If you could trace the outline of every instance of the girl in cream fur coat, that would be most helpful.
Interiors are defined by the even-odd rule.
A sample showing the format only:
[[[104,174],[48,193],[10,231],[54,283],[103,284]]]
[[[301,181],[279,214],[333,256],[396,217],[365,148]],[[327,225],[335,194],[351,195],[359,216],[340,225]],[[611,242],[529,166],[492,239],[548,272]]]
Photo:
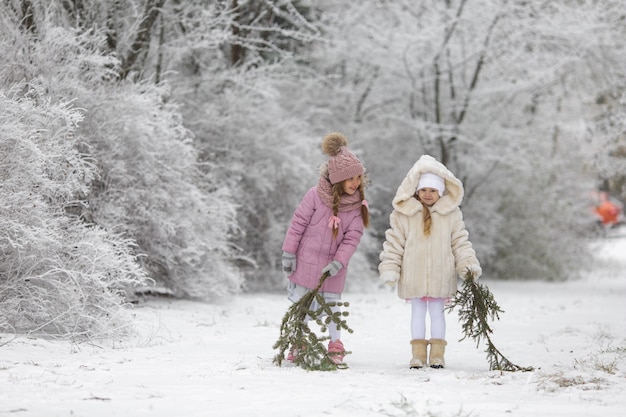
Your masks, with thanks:
[[[413,166],[401,183],[392,202],[393,210],[390,216],[390,227],[386,232],[386,237],[380,257],[379,271],[381,280],[390,286],[397,284],[399,297],[408,300],[412,304],[411,327],[412,357],[409,368],[420,368],[428,364],[433,368],[444,368],[445,337],[446,327],[444,309],[446,302],[457,293],[457,276],[464,278],[467,270],[471,271],[474,279],[478,279],[482,271],[464,224],[460,206],[464,193],[462,182],[441,163],[429,155],[423,155]],[[430,340],[426,339],[426,313],[430,316]],[[427,347],[431,347],[427,363]]]

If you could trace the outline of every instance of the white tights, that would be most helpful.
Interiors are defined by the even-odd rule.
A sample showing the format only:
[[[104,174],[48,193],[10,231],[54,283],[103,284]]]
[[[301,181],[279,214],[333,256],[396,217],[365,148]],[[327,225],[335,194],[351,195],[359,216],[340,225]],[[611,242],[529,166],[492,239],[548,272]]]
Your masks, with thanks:
[[[295,303],[302,298],[309,290],[306,288],[289,281],[287,287],[288,299]],[[340,339],[341,331],[333,321],[328,326],[329,335],[331,341],[336,341]],[[322,295],[327,303],[337,302],[341,301],[341,293],[321,292]],[[313,300],[311,307],[312,310],[318,310],[318,304],[316,300]],[[334,314],[342,309],[338,306],[334,306],[330,309]],[[309,321],[310,317],[307,316],[306,320]]]
[[[330,341],[335,341],[340,340],[341,335],[341,331],[337,324],[331,321],[327,327],[329,333]],[[340,306],[332,306],[330,308],[333,314],[341,310]],[[310,321],[311,319],[308,315],[305,320]],[[337,300],[330,300],[326,299],[327,302],[333,302]],[[317,306],[317,303],[314,299],[314,302]],[[314,309],[318,309],[315,306]],[[326,316],[324,313],[324,317]]]
[[[329,335],[331,341],[336,341],[340,339],[341,333],[340,329],[338,327],[334,322],[331,322],[328,326]],[[341,311],[340,307],[336,306],[331,307],[331,309],[334,313],[338,311]]]
[[[445,339],[446,326],[444,310],[446,298],[431,298],[426,301],[419,299],[411,299],[412,308],[411,325],[411,333],[412,339],[426,339],[426,316],[427,310],[430,317],[430,326],[431,338],[436,339]]]

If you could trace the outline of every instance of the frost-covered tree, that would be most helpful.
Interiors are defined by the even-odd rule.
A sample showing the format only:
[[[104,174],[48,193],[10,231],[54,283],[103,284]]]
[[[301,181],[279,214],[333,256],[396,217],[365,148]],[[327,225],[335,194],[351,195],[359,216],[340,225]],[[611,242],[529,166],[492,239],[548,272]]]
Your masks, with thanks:
[[[15,8],[15,1],[0,5],[0,55],[11,58],[0,69],[0,117],[3,128],[0,134],[0,190],[2,205],[0,212],[0,299],[1,331],[40,333],[76,337],[95,337],[119,334],[129,327],[129,317],[124,305],[133,299],[133,287],[147,284],[146,275],[137,262],[134,242],[126,236],[107,231],[81,217],[90,183],[98,174],[94,161],[82,151],[82,139],[77,131],[85,113],[75,103],[71,95],[55,95],[52,91],[58,86],[55,74],[76,74],[81,72],[86,76],[73,82],[89,79],[90,68],[103,67],[104,59],[97,53],[79,54],[80,35],[50,27],[44,30],[45,22],[36,20],[31,7]]]
[[[318,12],[307,2],[297,1],[248,0],[230,0],[227,10],[232,17],[230,24],[231,35],[226,45],[231,66],[257,65],[258,61],[273,62],[285,55],[307,46],[311,41],[319,36],[319,29],[313,21]]]
[[[239,292],[242,277],[233,267],[228,236],[237,229],[234,205],[230,203],[231,191],[211,172],[202,172],[190,132],[184,127],[176,105],[165,102],[167,95],[153,85],[125,85],[119,88],[103,87],[93,95],[94,100],[85,97],[83,101],[89,108],[89,117],[81,126],[81,132],[89,141],[90,153],[96,158],[101,174],[100,180],[96,182],[89,200],[94,221],[110,230],[130,236],[137,242],[141,263],[159,285],[172,291],[175,296],[208,299],[227,296]]]
[[[588,63],[588,80],[592,80],[600,87],[593,101],[589,100],[586,104],[588,115],[594,122],[589,128],[584,149],[593,157],[593,162],[587,161],[591,171],[597,173],[597,186],[622,201],[626,202],[626,53],[626,27],[624,23],[623,5],[618,2],[609,2],[604,9],[599,9],[597,13],[607,30],[602,32],[602,36],[589,39],[588,52],[594,59]]]
[[[310,126],[291,111],[288,99],[298,87],[298,81],[308,77],[303,68],[294,61],[295,51],[317,37],[315,25],[305,19],[305,11],[295,2],[251,1],[247,2],[224,2],[230,6],[225,9],[211,8],[196,16],[197,21],[185,20],[185,35],[176,42],[163,43],[163,50],[172,55],[168,65],[172,72],[168,77],[173,97],[182,104],[181,110],[186,126],[194,133],[194,143],[199,152],[204,171],[218,178],[218,182],[231,190],[234,201],[237,205],[237,232],[230,241],[237,252],[237,265],[246,275],[246,289],[265,289],[278,287],[285,280],[279,270],[280,247],[289,219],[299,200],[316,180],[316,166],[320,163],[319,137],[310,133]],[[221,27],[227,29],[217,37],[206,37],[207,22],[213,22],[213,34]],[[174,50],[173,45],[185,45],[184,50]],[[223,25],[225,17],[229,19],[227,25]],[[214,18],[207,19],[207,13]]]
[[[0,93],[0,118],[3,128],[0,134],[0,249],[0,314],[3,318],[0,331],[40,333],[77,337],[82,336],[95,337],[121,333],[129,323],[129,317],[123,306],[132,296],[132,288],[145,283],[145,275],[135,261],[133,242],[122,236],[107,232],[96,225],[84,223],[75,208],[86,203],[80,198],[88,192],[87,184],[97,175],[93,162],[79,153],[77,129],[83,113],[67,102],[55,102],[47,96],[43,85],[35,79],[28,85],[19,83]]]
[[[210,182],[210,190],[223,190],[214,194],[227,208],[212,210],[215,231],[227,223],[218,216],[232,213],[232,204],[236,204],[236,219],[222,233],[220,239],[213,237],[211,241],[217,243],[226,238],[235,254],[231,258],[239,269],[247,272],[249,288],[264,288],[283,281],[277,270],[280,241],[295,201],[304,193],[304,185],[311,182],[306,178],[315,165],[306,157],[313,153],[308,127],[292,116],[282,100],[283,95],[290,94],[293,81],[303,76],[293,61],[295,53],[319,36],[319,30],[309,19],[316,12],[307,2],[255,0],[221,2],[191,1],[171,1],[154,8],[156,1],[113,3],[92,1],[98,13],[85,12],[90,8],[62,8],[69,24],[75,16],[80,16],[81,27],[106,27],[106,47],[120,57],[121,74],[127,74],[129,79],[165,83],[170,86],[168,98],[180,104],[181,123],[188,131],[199,158],[203,178],[198,183]],[[231,256],[222,252],[221,257],[227,259]]]
[[[316,183],[316,166],[321,161],[320,138],[307,135],[308,126],[286,112],[281,103],[283,81],[274,79],[271,74],[259,75],[244,71],[229,73],[211,80],[205,80],[197,92],[184,97],[187,107],[186,116],[196,133],[195,142],[204,163],[203,169],[215,177],[218,183],[231,190],[232,197],[237,204],[237,219],[239,228],[230,242],[237,248],[239,268],[247,274],[246,287],[250,289],[267,289],[277,287],[284,279],[278,268],[280,263],[280,247],[291,215],[307,188]],[[210,94],[216,90],[221,90],[221,94]]]
[[[94,221],[112,230],[132,237],[137,243],[141,263],[158,285],[172,291],[175,296],[205,299],[227,296],[240,291],[241,275],[233,266],[228,236],[239,228],[234,221],[235,211],[228,188],[218,182],[215,174],[201,171],[191,131],[184,127],[178,106],[170,101],[167,89],[148,83],[143,84],[125,83],[115,87],[105,83],[92,88],[91,94],[83,96],[81,102],[88,110],[88,116],[81,126],[81,132],[86,139],[90,153],[97,159],[101,174],[90,198]]]
[[[99,62],[62,61],[52,54],[38,61],[36,70],[55,80],[54,95],[74,98],[87,113],[81,128],[86,150],[94,155],[101,173],[85,216],[111,229],[125,233],[137,241],[140,258],[151,276],[179,295],[195,296],[236,292],[241,284],[233,265],[250,273],[252,287],[283,280],[276,268],[279,244],[289,215],[310,179],[304,177],[315,168],[309,157],[314,150],[307,126],[291,116],[280,100],[300,75],[292,60],[294,52],[319,35],[316,26],[306,19],[315,12],[307,3],[257,0],[241,2],[134,0],[127,2],[86,1],[70,2],[32,0],[25,9],[15,0],[6,8],[34,34],[68,31],[71,35],[65,41],[57,36],[58,45],[84,56],[84,44],[101,54]],[[55,64],[39,68],[45,59]],[[205,273],[210,264],[212,275]]]
[[[33,19],[32,31],[26,34],[19,24],[19,14],[5,14],[7,20],[3,30],[14,35],[15,42],[6,42],[7,55],[20,57],[6,67],[4,73],[9,84],[17,79],[40,80],[45,98],[70,101],[83,110],[84,118],[76,129],[76,148],[93,159],[94,175],[84,179],[88,188],[82,197],[86,202],[80,214],[85,222],[98,225],[111,235],[134,242],[133,252],[152,279],[175,295],[205,299],[239,292],[242,277],[232,266],[228,235],[238,228],[234,221],[234,206],[230,201],[228,190],[215,182],[213,177],[201,171],[190,131],[183,126],[179,108],[170,98],[165,87],[120,80],[120,63],[105,46],[105,35],[94,28],[87,30],[84,25],[68,28],[54,25],[59,19],[58,9],[35,8],[29,12]]]
[[[626,201],[626,92],[626,85],[618,87],[613,91],[600,95],[599,100],[605,109],[597,116],[598,122],[595,129],[590,132],[590,141],[601,149],[606,149],[604,153],[594,153],[593,169],[598,173],[598,188],[611,193],[622,201]]]

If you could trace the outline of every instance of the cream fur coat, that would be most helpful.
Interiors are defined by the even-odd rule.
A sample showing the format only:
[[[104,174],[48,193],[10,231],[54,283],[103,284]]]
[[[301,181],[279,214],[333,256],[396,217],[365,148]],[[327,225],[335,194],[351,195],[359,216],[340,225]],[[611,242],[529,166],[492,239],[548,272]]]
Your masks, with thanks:
[[[468,267],[473,273],[476,280],[481,275],[482,271],[464,224],[460,205],[464,196],[463,184],[445,166],[429,155],[423,155],[414,165],[401,183],[392,202],[393,210],[390,216],[390,227],[386,232],[386,237],[380,257],[379,271],[381,280],[389,284],[398,283],[398,297],[405,299],[428,297],[453,297],[457,290],[457,276],[463,278]],[[425,236],[423,232],[423,211],[425,207],[414,197],[421,173],[431,172],[445,179],[445,193],[431,208],[431,235]]]

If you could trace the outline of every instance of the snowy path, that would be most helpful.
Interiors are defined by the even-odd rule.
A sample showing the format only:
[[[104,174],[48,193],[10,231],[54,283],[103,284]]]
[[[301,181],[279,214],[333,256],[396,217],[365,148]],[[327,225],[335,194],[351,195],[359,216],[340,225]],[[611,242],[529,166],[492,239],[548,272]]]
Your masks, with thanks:
[[[506,357],[518,365],[536,367],[534,372],[501,373],[489,371],[483,345],[477,349],[473,341],[459,342],[460,328],[455,311],[448,316],[447,369],[408,370],[410,351],[408,331],[410,307],[400,301],[390,289],[380,289],[370,294],[345,294],[345,300],[350,301],[348,323],[355,333],[344,334],[343,341],[353,353],[345,358],[351,368],[335,372],[309,372],[293,367],[278,367],[272,364],[272,345],[277,340],[279,324],[288,305],[283,295],[270,294],[246,295],[221,306],[182,301],[156,300],[135,309],[141,333],[134,341],[117,341],[100,346],[19,337],[0,347],[0,416],[187,416],[495,416],[623,416],[626,405],[626,305],[626,269],[622,262],[612,262],[584,281],[562,283],[485,281],[505,312],[494,326],[494,342]],[[608,258],[623,256],[624,245],[617,245]],[[0,345],[14,336],[0,335]]]

